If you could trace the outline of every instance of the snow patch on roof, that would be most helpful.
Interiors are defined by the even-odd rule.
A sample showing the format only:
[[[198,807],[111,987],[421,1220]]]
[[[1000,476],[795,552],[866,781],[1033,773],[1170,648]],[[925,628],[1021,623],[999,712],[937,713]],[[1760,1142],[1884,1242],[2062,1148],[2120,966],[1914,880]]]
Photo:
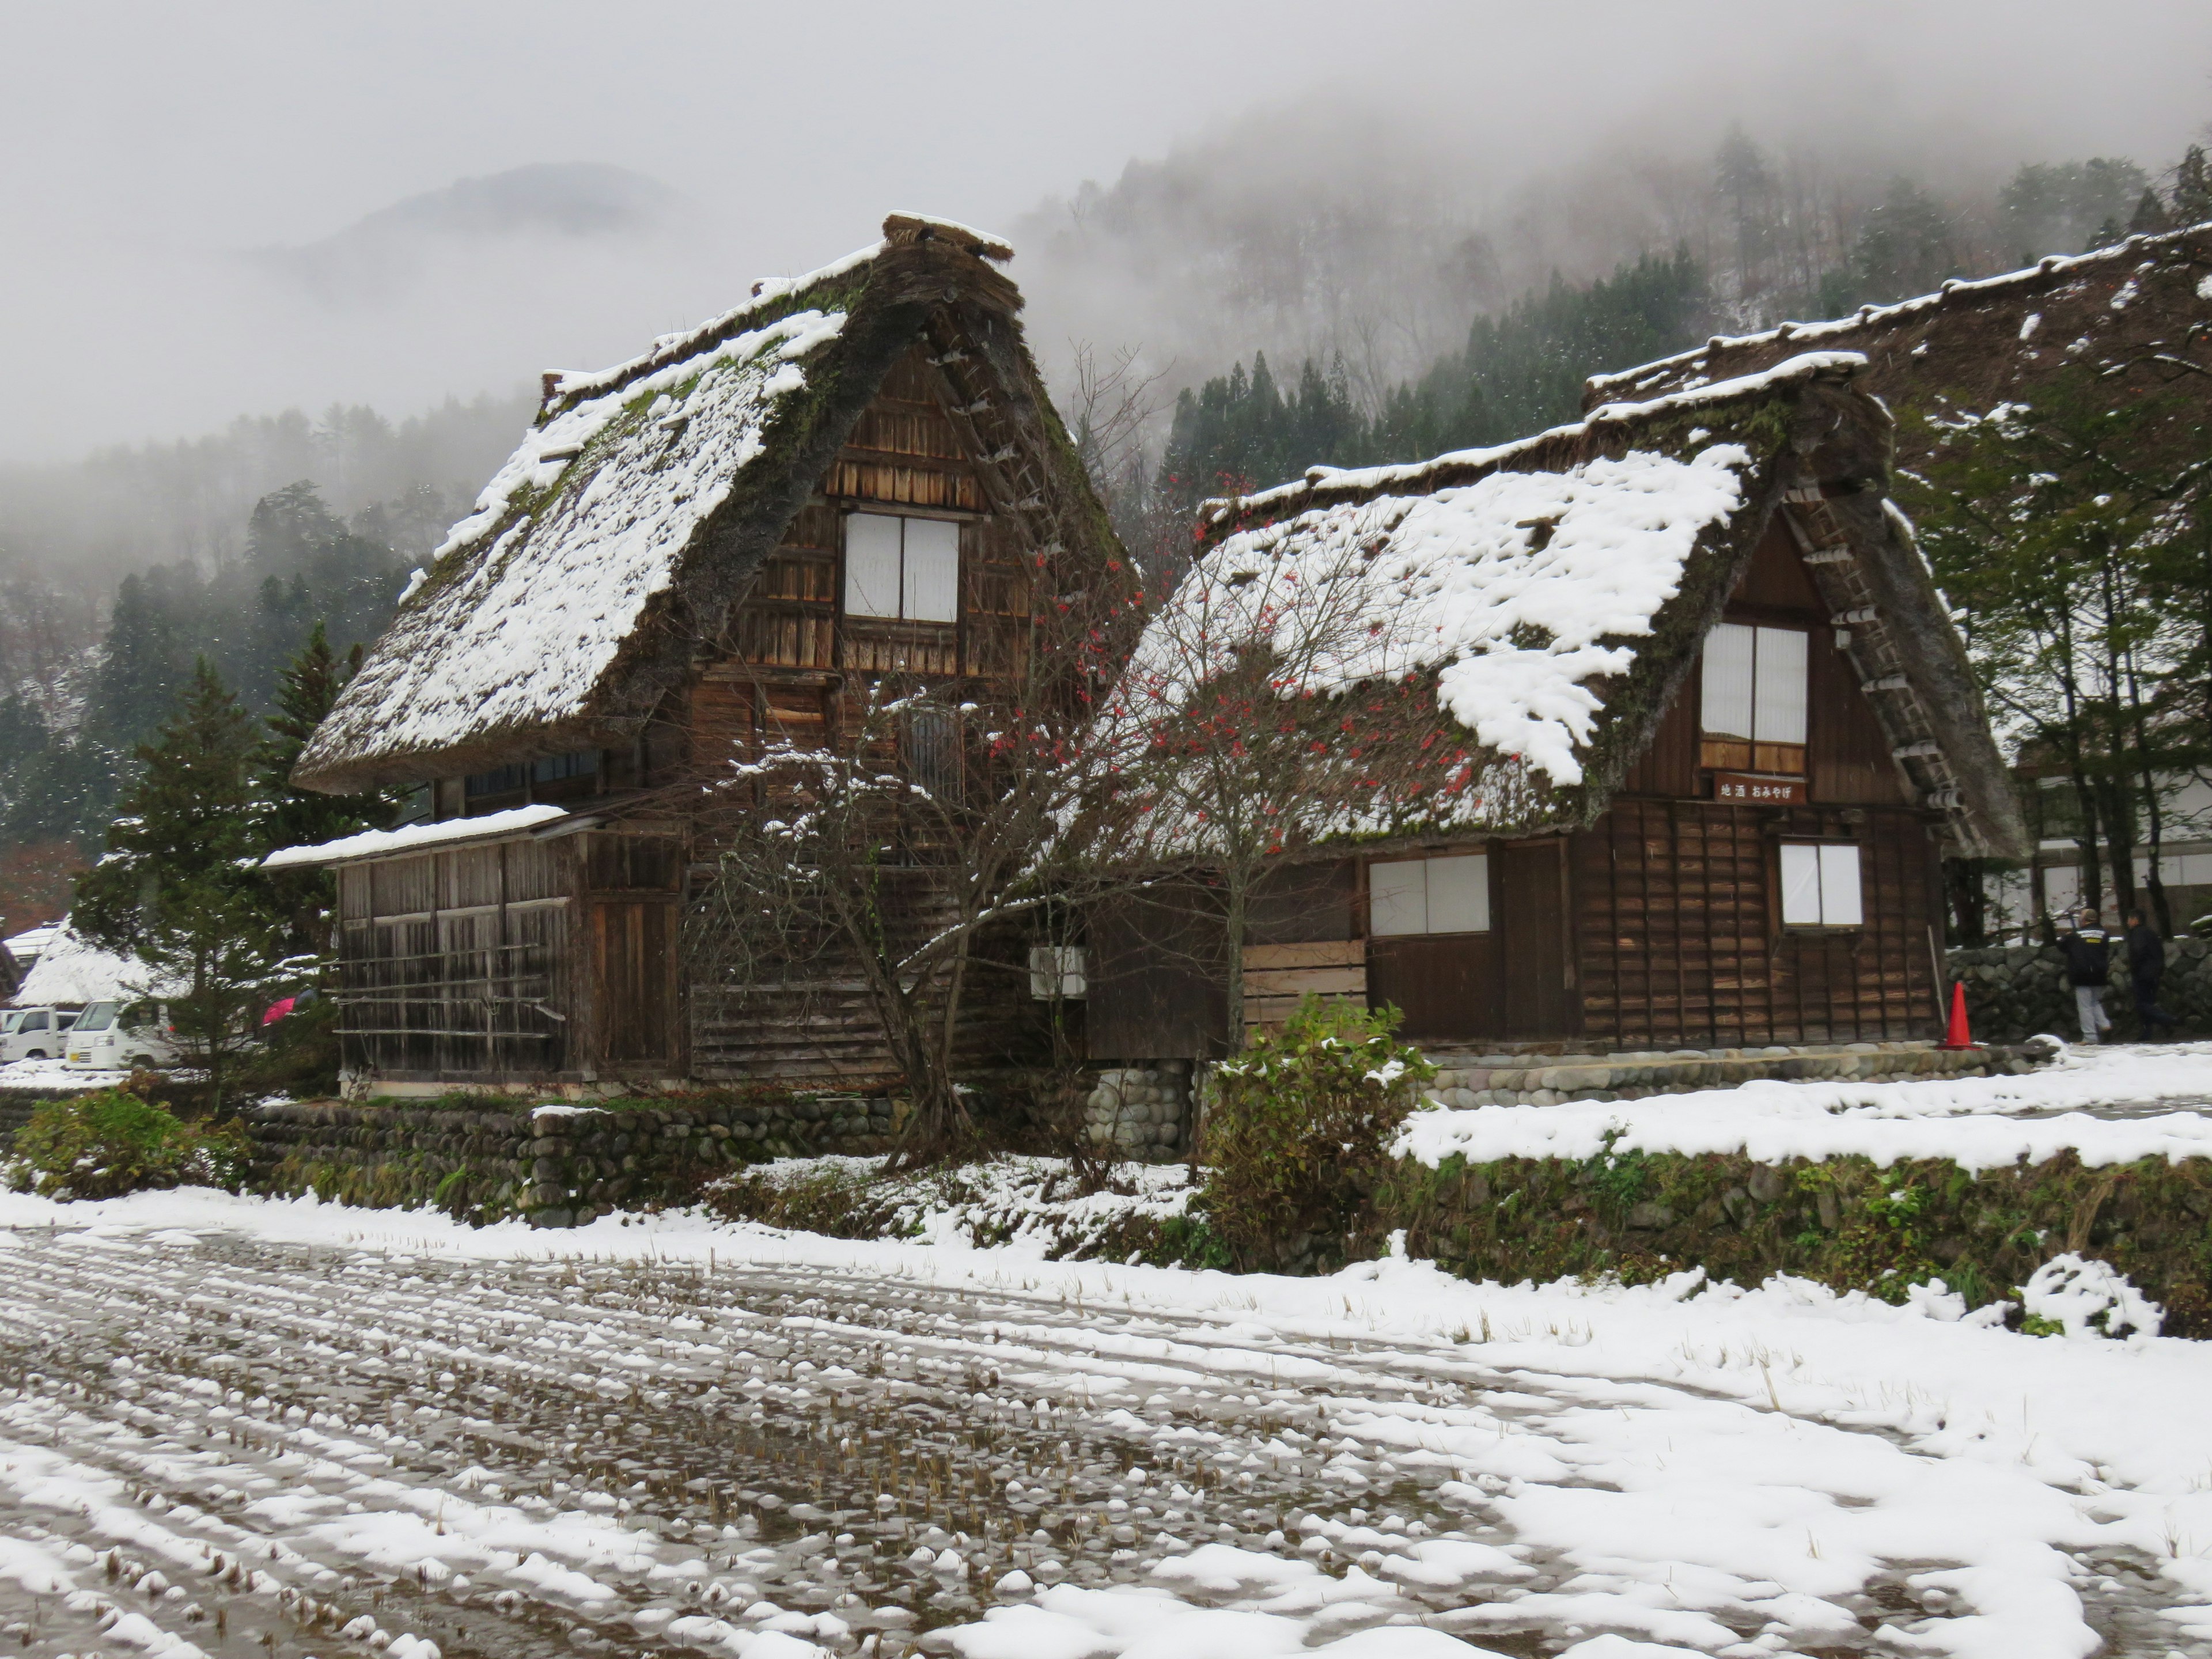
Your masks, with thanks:
[[[691,539],[759,453],[781,400],[807,384],[802,361],[838,336],[846,315],[808,310],[784,317],[576,401],[532,431],[443,546],[433,579],[402,611],[313,740],[303,764],[339,754],[352,761],[442,749],[504,730],[577,716],[654,597],[670,586]],[[471,551],[502,522],[508,526],[482,552]]]
[[[9,1002],[17,1006],[80,1004],[161,994],[165,988],[152,969],[137,957],[107,951],[76,933],[65,920],[54,928],[53,934]]]
[[[414,852],[430,848],[514,835],[570,816],[566,809],[552,804],[539,803],[479,816],[409,825],[397,830],[362,832],[319,844],[285,848],[269,854],[260,866],[267,869],[311,866]]]
[[[19,966],[27,968],[59,933],[61,923],[52,923],[31,927],[5,939],[5,947]]]
[[[1267,642],[1291,669],[1279,690],[1286,697],[1437,670],[1437,704],[1486,748],[1568,786],[1583,780],[1578,749],[1591,738],[1604,701],[1593,683],[1626,673],[1637,653],[1620,641],[1650,635],[1656,612],[1674,593],[1698,538],[1741,508],[1749,453],[1739,445],[1717,444],[1686,460],[1644,451],[1594,459],[1559,472],[1498,471],[1463,487],[1329,506],[1230,537],[1200,560],[1142,637],[1109,714],[1109,722],[1141,722],[1163,707],[1177,708],[1256,641]]]

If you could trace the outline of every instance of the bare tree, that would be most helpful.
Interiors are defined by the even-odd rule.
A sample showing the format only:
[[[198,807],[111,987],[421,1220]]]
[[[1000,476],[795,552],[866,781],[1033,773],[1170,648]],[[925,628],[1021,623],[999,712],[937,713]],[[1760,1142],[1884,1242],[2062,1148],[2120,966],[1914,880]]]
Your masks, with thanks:
[[[712,800],[704,827],[721,849],[715,876],[690,918],[686,947],[695,981],[737,988],[759,1018],[815,1029],[830,1047],[880,1041],[912,1106],[898,1157],[908,1166],[951,1152],[972,1128],[962,1079],[981,1070],[1066,1057],[1058,1007],[1071,911],[1121,877],[1078,861],[1065,828],[1079,817],[1085,732],[1138,622],[1131,572],[1088,570],[1085,586],[1038,593],[1030,635],[1010,676],[991,681],[902,672],[848,678],[836,717],[804,740],[775,733],[706,785]],[[1032,972],[1045,978],[1044,1030],[1012,1029],[1006,1009],[1027,1003]]]
[[[1104,357],[1087,341],[1071,342],[1073,387],[1065,406],[1078,454],[1124,546],[1131,550],[1152,581],[1179,575],[1187,555],[1184,520],[1156,488],[1153,438],[1165,403],[1159,388],[1174,365],[1150,370],[1143,364],[1141,347],[1122,346]]]
[[[1521,769],[1483,750],[1445,720],[1437,705],[1436,665],[1424,658],[1418,606],[1406,604],[1408,572],[1377,569],[1375,556],[1348,540],[1297,558],[1278,556],[1262,534],[1252,546],[1232,542],[1207,557],[1149,625],[1085,759],[1101,787],[1084,848],[1090,856],[1119,868],[1188,874],[1197,902],[1212,907],[1224,939],[1228,1030],[1244,1027],[1243,949],[1257,891],[1319,843],[1340,836],[1381,838],[1459,821],[1514,789]]]

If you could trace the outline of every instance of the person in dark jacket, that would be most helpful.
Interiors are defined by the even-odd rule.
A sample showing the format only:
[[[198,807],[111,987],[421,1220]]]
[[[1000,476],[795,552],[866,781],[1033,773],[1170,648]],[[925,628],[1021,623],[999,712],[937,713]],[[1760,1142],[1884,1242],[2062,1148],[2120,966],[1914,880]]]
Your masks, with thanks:
[[[2130,911],[2125,939],[2135,1005],[2143,1036],[2150,1038],[2160,1026],[2169,1036],[2179,1024],[2157,1000],[2166,962],[2164,942],[2140,908]]]
[[[2112,1024],[2102,1002],[2109,982],[2112,937],[2100,925],[2098,911],[2085,908],[2079,913],[2074,931],[2058,936],[2057,945],[2065,959],[2067,977],[2074,989],[2083,1043],[2099,1044]]]

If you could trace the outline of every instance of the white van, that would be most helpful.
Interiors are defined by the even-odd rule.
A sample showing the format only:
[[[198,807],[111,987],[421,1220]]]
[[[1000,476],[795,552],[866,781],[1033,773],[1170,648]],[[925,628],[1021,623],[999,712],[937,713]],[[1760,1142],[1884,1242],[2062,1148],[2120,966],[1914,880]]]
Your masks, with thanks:
[[[76,1070],[126,1070],[141,1066],[168,1066],[180,1057],[170,1035],[165,1006],[156,1004],[149,1010],[140,1008],[137,1021],[127,1021],[124,1016],[131,1006],[117,1001],[102,1001],[88,1005],[67,1033],[65,1067]]]
[[[0,1033],[0,1064],[25,1060],[61,1060],[65,1037],[76,1017],[73,1012],[50,1006],[40,1006],[12,1011],[3,1033]]]

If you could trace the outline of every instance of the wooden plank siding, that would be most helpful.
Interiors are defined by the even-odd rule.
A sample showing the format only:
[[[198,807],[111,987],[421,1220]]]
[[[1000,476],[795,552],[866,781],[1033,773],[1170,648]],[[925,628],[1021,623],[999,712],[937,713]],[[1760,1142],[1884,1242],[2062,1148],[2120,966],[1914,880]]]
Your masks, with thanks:
[[[524,840],[383,860],[339,868],[337,944],[340,1041],[347,1068],[401,1079],[555,1073],[568,1063],[575,988],[568,955],[573,855],[565,846]]]
[[[1243,951],[1243,1023],[1248,1033],[1261,1025],[1279,1025],[1306,995],[1362,1008],[1368,1006],[1367,945],[1357,939],[1270,945],[1247,945]]]
[[[1571,838],[1583,1033],[1617,1047],[1726,1047],[1927,1037],[1936,1030],[1930,927],[1940,927],[1940,885],[1934,846],[1917,813],[1861,810],[1851,822],[1840,809],[1738,807],[1698,801],[1618,800],[1593,830]],[[1864,927],[1817,933],[1784,930],[1778,920],[1778,848],[1784,838],[1853,842],[1861,847]]]

